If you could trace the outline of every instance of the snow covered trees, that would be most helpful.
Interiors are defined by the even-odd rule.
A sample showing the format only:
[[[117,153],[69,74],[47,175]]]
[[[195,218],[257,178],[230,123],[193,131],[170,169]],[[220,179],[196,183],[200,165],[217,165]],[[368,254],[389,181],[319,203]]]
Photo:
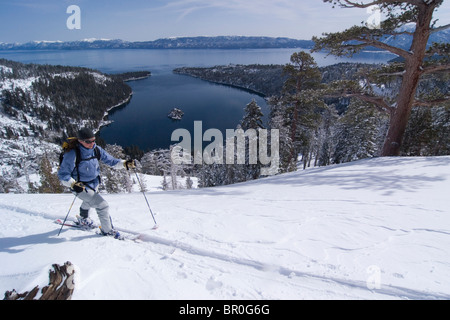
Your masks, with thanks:
[[[63,188],[55,172],[54,172],[47,154],[45,153],[42,157],[40,161],[40,170],[41,183],[38,189],[39,193],[61,193],[63,190]]]
[[[330,124],[329,120],[332,115],[328,106],[324,103],[321,83],[322,77],[321,73],[316,63],[311,55],[305,52],[298,52],[291,55],[291,63],[284,66],[284,72],[287,76],[282,96],[271,100],[272,109],[271,114],[271,126],[280,130],[280,163],[282,172],[291,171],[296,170],[298,154],[302,155],[303,168],[309,165],[312,159],[319,159],[322,151],[327,152],[328,148],[325,144],[330,134],[329,128]]]
[[[380,113],[376,108],[367,105],[360,101],[354,100],[349,106],[346,112],[338,120],[334,129],[333,141],[334,147],[331,160],[332,163],[342,163],[370,157],[377,156],[379,151],[381,133],[384,133],[383,126],[383,118]]]
[[[413,106],[418,105],[435,106],[448,101],[448,96],[441,94],[425,101],[416,95],[420,79],[429,74],[439,72],[448,72],[450,68],[448,57],[450,48],[448,44],[435,44],[427,50],[428,39],[432,33],[450,27],[450,23],[440,27],[435,26],[437,21],[433,21],[433,13],[442,4],[444,0],[431,0],[427,1],[409,0],[394,1],[386,0],[357,1],[345,0],[323,0],[327,2],[337,4],[344,8],[360,8],[364,9],[375,6],[388,17],[375,27],[371,25],[355,26],[342,32],[326,34],[323,38],[312,38],[316,42],[315,51],[326,49],[332,54],[339,56],[345,55],[350,56],[368,47],[374,47],[392,52],[402,58],[402,61],[387,67],[382,72],[377,74],[378,77],[401,77],[401,84],[399,90],[394,99],[375,93],[371,87],[361,88],[349,88],[345,89],[345,95],[359,98],[364,101],[375,105],[389,114],[390,120],[389,129],[385,139],[382,152],[382,156],[395,156],[400,154],[403,139],[410,117]],[[396,37],[409,34],[412,38],[409,50],[386,43],[383,39],[387,36]],[[413,25],[414,29],[408,29],[408,25]]]
[[[169,149],[161,149],[150,151],[144,154],[140,161],[142,173],[151,175],[162,176],[163,179],[161,185],[163,190],[173,190],[183,188],[192,188],[192,182],[189,177],[192,173],[192,165],[183,164],[183,165],[174,163],[171,156],[172,148]],[[186,177],[185,181],[179,180]]]
[[[233,161],[221,164],[215,163],[210,164],[204,163],[200,165],[195,165],[194,170],[196,175],[199,179],[199,187],[207,187],[231,184],[250,180],[257,179],[261,176],[261,162],[256,159],[252,159],[252,155],[258,155],[260,146],[259,142],[260,134],[259,129],[264,129],[263,122],[263,114],[260,107],[254,99],[244,107],[244,115],[241,121],[237,126],[236,133],[239,129],[243,135],[239,136],[228,137],[225,146],[222,151],[223,153],[223,159],[227,158],[227,148],[233,148],[232,152],[228,152],[234,156]],[[242,148],[240,145],[242,142]]]
[[[104,165],[100,160],[99,162],[101,170],[102,178],[101,188],[103,188],[109,193],[130,192],[132,187],[132,181],[127,171],[125,170],[116,170],[110,166]],[[125,159],[125,155],[122,147],[117,145],[106,145],[105,150],[114,157],[121,159]]]

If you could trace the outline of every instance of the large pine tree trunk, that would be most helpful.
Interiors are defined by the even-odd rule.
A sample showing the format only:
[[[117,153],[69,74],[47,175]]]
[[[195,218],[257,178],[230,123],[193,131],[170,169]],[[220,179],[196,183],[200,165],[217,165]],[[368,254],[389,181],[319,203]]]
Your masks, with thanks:
[[[415,97],[417,86],[418,86],[426,50],[427,43],[430,35],[430,24],[435,6],[430,6],[422,4],[418,6],[418,19],[414,36],[410,51],[411,55],[405,60],[405,72],[397,101],[397,106],[391,115],[389,129],[387,134],[382,152],[382,156],[399,156],[400,150],[404,134],[409,120]]]

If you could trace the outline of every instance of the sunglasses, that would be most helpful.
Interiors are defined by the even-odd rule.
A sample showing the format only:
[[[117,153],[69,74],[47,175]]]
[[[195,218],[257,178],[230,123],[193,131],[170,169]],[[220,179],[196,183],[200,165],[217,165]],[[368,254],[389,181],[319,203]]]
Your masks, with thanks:
[[[91,139],[93,140],[82,140],[83,142],[87,144],[91,144],[95,142],[95,139]]]

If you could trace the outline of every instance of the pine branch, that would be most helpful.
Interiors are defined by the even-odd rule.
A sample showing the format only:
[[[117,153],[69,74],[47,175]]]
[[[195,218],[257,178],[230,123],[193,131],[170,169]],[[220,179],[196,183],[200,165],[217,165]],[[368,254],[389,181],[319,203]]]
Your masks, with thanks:
[[[376,107],[381,111],[391,114],[395,108],[385,101],[384,97],[380,96],[376,96],[368,93],[363,90],[356,82],[352,81],[338,81],[329,85],[329,87],[326,91],[328,92],[323,95],[323,98],[356,98],[365,102],[372,104]]]
[[[429,66],[424,68],[421,73],[422,75],[431,73],[444,72],[450,72],[450,64],[446,64],[442,65],[435,65]]]
[[[396,72],[388,73],[380,73],[376,74],[376,76],[383,77],[400,77],[404,76],[405,72],[405,70]]]
[[[393,46],[389,45],[378,40],[373,39],[371,40],[360,40],[366,43],[366,46],[372,46],[389,51],[390,52],[398,55],[406,59],[413,55],[412,54],[412,53],[400,48]]]
[[[450,53],[450,44],[448,43],[433,43],[433,45],[426,51],[425,55],[429,57],[429,56],[438,55],[436,56],[448,57]]]
[[[354,1],[346,0],[338,0],[338,2],[342,8],[366,8],[377,5],[393,4],[397,5],[401,3],[403,3],[413,5],[419,5],[424,3],[420,0],[405,0],[401,1],[395,0],[377,0],[371,1],[367,3],[359,3]],[[336,2],[333,0],[324,0],[324,2]]]
[[[376,39],[376,37],[381,37],[387,31],[383,30],[372,30],[366,27],[361,27],[355,26],[342,32],[334,33],[324,34],[324,38],[313,37],[313,41],[315,42],[315,46],[311,51],[319,51],[322,49],[329,49],[331,54],[340,56],[345,55],[352,55],[367,47],[371,46],[386,50],[407,59],[413,54],[400,48],[386,44],[381,41]],[[350,44],[351,41],[357,41],[361,43]]]
[[[449,28],[450,28],[450,24],[448,24],[446,25],[435,28],[434,27],[431,31],[431,33],[435,33],[440,31],[445,30]]]
[[[428,101],[420,100],[416,99],[413,104],[413,106],[430,107],[435,107],[442,104],[448,104],[450,101],[450,96],[445,96],[445,97],[438,99]]]
[[[374,96],[364,93],[348,93],[350,94],[345,94],[341,96],[344,97],[354,97],[358,99],[372,104],[377,107],[380,111],[383,111],[388,113],[391,114],[395,108],[394,108],[387,103],[386,102],[383,97],[378,96]]]

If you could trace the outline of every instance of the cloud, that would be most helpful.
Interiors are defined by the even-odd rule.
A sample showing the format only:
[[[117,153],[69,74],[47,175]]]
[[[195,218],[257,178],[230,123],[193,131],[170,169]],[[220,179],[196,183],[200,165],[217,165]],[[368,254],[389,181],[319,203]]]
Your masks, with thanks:
[[[181,19],[188,16],[193,13],[208,9],[226,10],[234,13],[256,15],[266,15],[289,20],[293,20],[298,18],[305,6],[304,1],[302,6],[298,0],[244,0],[246,1],[238,0],[179,0],[177,1],[172,1],[159,8],[159,10],[174,10],[179,14],[179,18]]]

